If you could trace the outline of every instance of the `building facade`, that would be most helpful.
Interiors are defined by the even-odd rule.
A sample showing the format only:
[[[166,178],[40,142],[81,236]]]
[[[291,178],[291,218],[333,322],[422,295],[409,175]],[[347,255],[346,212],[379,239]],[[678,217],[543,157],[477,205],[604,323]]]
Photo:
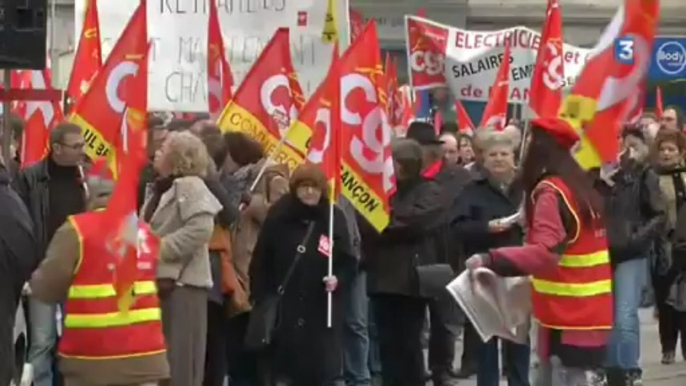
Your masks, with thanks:
[[[428,18],[440,23],[472,30],[494,30],[523,25],[538,30],[542,27],[547,0],[349,0],[351,7],[357,10],[367,19],[372,18],[376,20],[382,47],[399,58],[402,74],[406,73],[404,15],[409,14],[416,14],[419,8],[424,10]],[[565,42],[584,47],[592,47],[616,10],[622,0],[560,0],[563,12]],[[52,56],[55,73],[54,82],[62,88],[66,84],[69,74],[74,47],[74,0],[49,0],[52,9],[50,15],[55,14],[54,37],[48,37],[53,44]],[[686,0],[661,0],[660,35],[686,35]]]

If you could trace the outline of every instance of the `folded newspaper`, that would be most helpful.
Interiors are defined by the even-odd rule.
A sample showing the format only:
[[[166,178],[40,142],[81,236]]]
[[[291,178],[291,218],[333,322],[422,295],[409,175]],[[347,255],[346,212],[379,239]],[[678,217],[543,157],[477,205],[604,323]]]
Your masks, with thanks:
[[[531,307],[531,285],[529,279],[525,277],[509,278],[500,277],[490,270],[485,268],[477,268],[471,273],[466,270],[446,286],[447,289],[461,307],[484,342],[496,336],[518,343],[526,344],[528,338]]]

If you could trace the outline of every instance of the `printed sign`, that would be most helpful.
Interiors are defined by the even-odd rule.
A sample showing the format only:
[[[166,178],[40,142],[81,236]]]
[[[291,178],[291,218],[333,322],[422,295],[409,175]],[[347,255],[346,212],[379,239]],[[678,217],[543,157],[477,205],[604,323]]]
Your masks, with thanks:
[[[328,1],[303,0],[299,1],[275,0],[216,0],[226,51],[237,87],[278,27],[289,27],[292,59],[305,93],[309,96],[325,76],[331,59],[331,45],[321,41]],[[206,65],[207,51],[207,28],[209,8],[207,1],[187,0],[149,0],[147,4],[148,20],[148,32],[152,45],[148,93],[149,110],[191,112],[208,110]],[[140,0],[99,0],[98,5],[103,54],[103,60],[107,56],[121,33]],[[346,49],[349,35],[348,20],[348,0],[336,0],[336,13],[341,49]],[[83,23],[86,0],[75,0],[75,35],[78,39]]]
[[[509,102],[518,104],[529,100],[529,87],[541,38],[538,32],[522,26],[493,31],[469,31],[441,24],[415,16],[406,16],[406,25],[409,77],[413,86],[419,89],[427,89],[448,86],[456,97],[462,100],[487,101],[502,59],[505,45],[509,44],[511,49]],[[592,51],[567,44],[563,44],[564,79],[560,82],[566,89],[572,86]]]
[[[686,37],[657,37],[654,42],[651,67],[648,74],[650,80],[669,80],[682,79],[686,78]]]

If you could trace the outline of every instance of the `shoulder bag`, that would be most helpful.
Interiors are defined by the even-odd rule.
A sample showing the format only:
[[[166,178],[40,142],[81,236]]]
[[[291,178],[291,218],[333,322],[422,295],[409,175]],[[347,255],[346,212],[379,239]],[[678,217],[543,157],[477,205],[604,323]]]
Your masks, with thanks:
[[[275,293],[257,301],[254,305],[250,314],[244,343],[247,350],[254,351],[259,351],[268,347],[273,341],[275,331],[278,325],[278,319],[281,299],[297,264],[306,251],[306,246],[312,234],[315,224],[314,220],[309,224],[304,238],[297,248],[295,256]]]

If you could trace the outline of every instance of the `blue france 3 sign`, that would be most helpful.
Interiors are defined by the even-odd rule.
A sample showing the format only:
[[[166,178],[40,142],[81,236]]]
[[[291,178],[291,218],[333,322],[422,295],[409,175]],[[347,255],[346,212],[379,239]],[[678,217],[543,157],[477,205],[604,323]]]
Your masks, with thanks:
[[[653,50],[651,64],[648,75],[650,80],[667,80],[686,79],[686,37],[656,37]]]

